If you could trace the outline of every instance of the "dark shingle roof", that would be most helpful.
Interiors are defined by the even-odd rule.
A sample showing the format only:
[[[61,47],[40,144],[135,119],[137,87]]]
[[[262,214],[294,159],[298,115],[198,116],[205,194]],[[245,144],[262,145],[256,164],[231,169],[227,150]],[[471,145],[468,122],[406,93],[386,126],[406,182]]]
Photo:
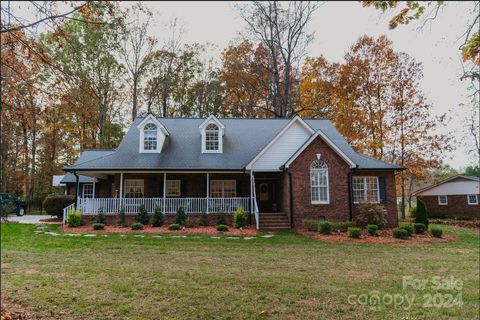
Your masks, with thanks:
[[[206,119],[194,118],[157,118],[170,133],[165,142],[161,153],[139,153],[139,130],[137,126],[144,118],[136,118],[117,149],[113,151],[102,151],[105,153],[98,156],[84,155],[73,165],[64,169],[69,171],[76,170],[104,170],[127,169],[133,170],[172,169],[242,170],[261,150],[265,148],[274,137],[289,123],[290,119],[235,119],[229,118],[219,119],[225,126],[225,134],[223,138],[223,154],[207,154],[201,152],[201,135],[198,127]],[[305,120],[315,131],[320,129],[355,163],[361,168],[370,169],[398,169],[398,167],[356,153],[328,120],[318,120]]]
[[[76,183],[76,178],[74,174],[72,173],[67,173],[62,179],[60,182],[61,184],[72,183]],[[93,183],[94,179],[93,177],[83,176],[85,175],[79,175],[79,183]]]

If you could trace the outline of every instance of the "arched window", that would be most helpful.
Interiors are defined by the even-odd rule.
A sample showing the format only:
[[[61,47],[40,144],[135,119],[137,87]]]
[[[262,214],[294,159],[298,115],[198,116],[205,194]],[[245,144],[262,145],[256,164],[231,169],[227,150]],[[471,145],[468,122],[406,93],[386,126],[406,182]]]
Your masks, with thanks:
[[[328,171],[328,167],[326,163],[320,160],[316,160],[311,163],[310,169],[311,185],[311,199],[312,203],[318,203],[329,204],[329,194]]]
[[[209,123],[205,130],[205,150],[211,151],[215,151],[219,150],[219,129],[217,125],[212,123]]]
[[[149,123],[144,126],[144,142],[143,140],[144,146],[144,150],[157,150],[157,130],[158,130],[156,125],[152,123]]]

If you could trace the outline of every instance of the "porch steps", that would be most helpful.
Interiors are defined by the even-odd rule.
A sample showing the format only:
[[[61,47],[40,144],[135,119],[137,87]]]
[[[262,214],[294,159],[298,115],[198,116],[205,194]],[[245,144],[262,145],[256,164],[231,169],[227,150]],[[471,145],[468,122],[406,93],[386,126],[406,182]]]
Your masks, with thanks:
[[[277,212],[275,213],[259,213],[259,228],[262,230],[268,230],[272,231],[281,230],[287,230],[292,229],[288,217],[282,212]]]

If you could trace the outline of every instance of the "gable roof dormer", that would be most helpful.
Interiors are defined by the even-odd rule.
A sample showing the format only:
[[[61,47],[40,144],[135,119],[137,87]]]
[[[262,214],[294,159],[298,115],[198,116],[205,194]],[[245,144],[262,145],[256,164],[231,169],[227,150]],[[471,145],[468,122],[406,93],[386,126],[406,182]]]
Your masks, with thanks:
[[[151,114],[150,114],[142,120],[137,126],[139,130],[139,153],[160,153],[163,147],[166,137],[169,136],[169,133],[165,127]]]
[[[225,133],[225,127],[223,123],[219,121],[220,120],[213,115],[210,115],[206,120],[201,123],[199,127],[202,137],[202,153],[223,153],[223,137]]]

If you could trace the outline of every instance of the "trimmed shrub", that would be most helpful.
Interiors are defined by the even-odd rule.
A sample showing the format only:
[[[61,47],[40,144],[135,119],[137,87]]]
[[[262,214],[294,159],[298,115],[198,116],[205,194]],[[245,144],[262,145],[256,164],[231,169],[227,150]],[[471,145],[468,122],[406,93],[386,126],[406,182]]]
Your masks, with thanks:
[[[139,222],[136,222],[132,224],[131,229],[134,230],[141,230],[145,227],[144,226],[143,224]]]
[[[411,206],[413,207],[409,207],[409,216],[415,218],[416,214],[417,207],[415,206]]]
[[[234,213],[233,216],[232,221],[233,219],[233,223],[232,223],[235,228],[243,228],[247,223],[247,216],[244,211],[243,207],[239,207]]]
[[[104,230],[105,224],[101,223],[95,223],[92,225],[94,230]]]
[[[374,203],[364,203],[358,205],[354,219],[357,226],[363,227],[369,224],[374,224],[382,228],[385,224],[386,209],[383,205]]]
[[[345,221],[343,222],[338,222],[332,223],[332,229],[337,231],[346,232],[349,227],[356,227],[356,225],[354,222],[350,221]]]
[[[59,218],[63,218],[63,209],[68,206],[75,202],[75,196],[71,195],[48,195],[43,202],[43,207],[46,212],[51,215],[55,215]]]
[[[426,227],[423,223],[415,223],[414,226],[414,230],[416,234],[424,234],[427,228]]]
[[[423,223],[428,229],[428,220],[427,211],[425,203],[421,199],[417,199],[417,204],[415,218],[415,223]]]
[[[199,219],[192,217],[187,217],[185,223],[185,227],[187,228],[191,228],[198,227],[199,225]]]
[[[332,233],[332,224],[328,221],[320,221],[318,224],[318,232],[322,234],[327,234],[327,235]]]
[[[431,227],[430,230],[430,234],[434,237],[441,238],[443,234],[443,230],[437,227]]]
[[[207,226],[209,225],[208,216],[206,212],[202,212],[200,217],[199,222],[200,226]]]
[[[176,231],[181,229],[181,225],[177,224],[172,224],[167,228],[170,230],[174,230]]]
[[[366,226],[367,231],[370,236],[375,236],[377,235],[378,227],[379,226],[372,224],[370,224]]]
[[[152,226],[155,227],[159,227],[163,226],[164,222],[164,215],[160,208],[157,206],[155,208],[152,220]]]
[[[393,231],[393,237],[397,239],[404,239],[402,240],[408,239],[408,231],[404,229],[400,228],[394,228]]]
[[[355,238],[360,238],[361,232],[360,228],[356,227],[348,227],[347,232],[348,237]]]
[[[141,204],[139,207],[136,219],[136,222],[140,223],[143,225],[147,225],[149,222],[149,218],[147,210],[145,208],[144,204]]]
[[[220,224],[216,226],[217,231],[224,232],[228,231],[228,226],[224,224]]]
[[[217,221],[217,225],[227,225],[225,214],[222,210],[221,212],[218,213]]]
[[[316,231],[318,230],[319,220],[315,219],[302,219],[302,229],[305,229],[309,231]]]
[[[184,207],[179,207],[176,212],[175,221],[175,223],[180,225],[184,225],[186,221],[186,217],[185,212],[183,208]]]
[[[100,207],[97,212],[97,214],[95,218],[95,223],[106,225],[106,217],[104,213],[103,212],[103,207]]]
[[[408,236],[411,236],[413,234],[414,230],[414,228],[412,224],[401,224],[399,228],[406,230],[408,234]]]
[[[68,214],[67,221],[66,221],[68,226],[71,227],[77,227],[81,225],[82,223],[82,215],[80,210],[72,209],[71,209]]]
[[[119,211],[118,216],[118,220],[117,225],[122,227],[126,227],[127,225],[125,215],[125,208],[122,206]]]

